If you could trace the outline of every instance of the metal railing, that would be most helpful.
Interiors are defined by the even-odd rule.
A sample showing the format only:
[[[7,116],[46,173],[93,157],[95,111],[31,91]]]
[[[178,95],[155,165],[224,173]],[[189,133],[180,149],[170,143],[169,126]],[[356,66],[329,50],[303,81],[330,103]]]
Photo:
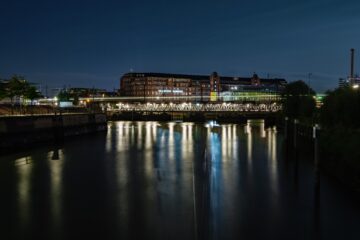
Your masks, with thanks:
[[[108,109],[108,111],[133,112],[131,111],[144,112],[277,112],[282,109],[282,105],[277,103],[267,103],[269,104],[262,103],[258,104],[250,103],[243,104],[235,103],[207,103],[205,104],[199,103],[140,103],[118,103],[114,109]]]

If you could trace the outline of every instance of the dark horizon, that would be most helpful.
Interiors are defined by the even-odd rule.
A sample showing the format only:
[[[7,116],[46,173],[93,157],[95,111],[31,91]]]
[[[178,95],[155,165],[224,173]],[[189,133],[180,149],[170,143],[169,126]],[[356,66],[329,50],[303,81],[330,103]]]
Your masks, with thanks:
[[[6,1],[1,2],[0,26],[4,37],[0,39],[0,78],[7,78],[14,74],[24,75],[30,82],[35,82],[50,88],[67,86],[76,87],[96,87],[111,90],[119,87],[119,78],[127,72],[155,72],[210,75],[214,70],[221,76],[250,77],[255,72],[262,78],[284,78],[289,82],[301,79],[308,83],[308,73],[312,73],[310,84],[316,91],[321,92],[337,87],[339,78],[344,78],[350,75],[350,49],[355,48],[355,73],[359,73],[360,48],[359,44],[360,32],[355,29],[360,24],[360,20],[357,16],[360,9],[360,2],[353,0],[344,2],[339,0],[301,1],[264,1],[260,0],[249,2],[228,0],[223,2],[213,1],[183,1],[169,3],[165,1],[118,2],[82,1],[54,1],[50,2],[34,1]]]

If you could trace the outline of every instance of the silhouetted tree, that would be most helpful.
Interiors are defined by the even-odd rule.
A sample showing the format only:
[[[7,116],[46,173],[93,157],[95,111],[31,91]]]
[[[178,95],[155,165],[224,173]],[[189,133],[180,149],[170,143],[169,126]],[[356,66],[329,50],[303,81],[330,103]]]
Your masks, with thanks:
[[[70,94],[65,90],[61,90],[57,96],[59,102],[60,101],[69,101],[70,99]]]
[[[6,94],[5,83],[1,82],[1,79],[0,82],[0,100],[1,100],[5,98],[6,98]]]
[[[33,86],[29,85],[25,90],[24,95],[25,98],[31,100],[31,105],[33,104],[33,100],[37,99],[41,97],[41,95],[37,90],[35,86]]]
[[[285,115],[292,118],[311,119],[314,117],[316,108],[316,102],[314,98],[315,91],[310,88],[303,80],[297,80],[299,81],[292,82],[287,85],[283,93],[283,100],[284,98],[283,107],[284,107],[283,112]]]
[[[356,129],[360,128],[360,90],[348,87],[346,88],[339,88],[333,91],[328,92],[328,95],[325,97],[323,105],[320,112],[320,121],[323,126],[328,128],[335,127],[356,128]]]
[[[73,97],[73,105],[77,106],[79,103],[79,95],[78,94],[74,94]]]
[[[15,75],[11,77],[7,85],[6,90],[6,94],[8,98],[9,96],[12,105],[14,105],[14,98],[23,96],[25,92],[27,87],[27,83],[24,77],[16,75]]]

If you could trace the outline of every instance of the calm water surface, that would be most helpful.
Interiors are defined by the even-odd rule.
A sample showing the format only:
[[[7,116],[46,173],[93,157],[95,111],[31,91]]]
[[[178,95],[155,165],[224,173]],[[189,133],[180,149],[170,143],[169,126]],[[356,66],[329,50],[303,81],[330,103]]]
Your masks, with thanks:
[[[263,122],[251,122],[246,125],[226,124],[217,126],[190,123],[128,122],[112,122],[109,126],[107,134],[93,135],[73,139],[61,146],[37,149],[29,152],[0,157],[0,189],[3,229],[0,233],[0,239],[360,239],[360,218],[359,197],[326,177],[320,175],[320,185],[316,183],[311,159],[295,159],[286,157],[282,135],[273,128],[265,129]]]

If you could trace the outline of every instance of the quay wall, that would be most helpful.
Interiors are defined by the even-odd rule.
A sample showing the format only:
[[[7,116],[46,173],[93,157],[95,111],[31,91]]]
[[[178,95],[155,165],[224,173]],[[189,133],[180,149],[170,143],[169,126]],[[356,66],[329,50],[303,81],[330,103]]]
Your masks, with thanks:
[[[105,114],[99,113],[94,114],[74,114],[52,115],[20,116],[16,116],[0,117],[0,154],[4,153],[13,152],[19,149],[28,148],[41,143],[53,143],[62,142],[67,137],[81,135],[98,132],[105,131],[107,130],[107,118]]]

